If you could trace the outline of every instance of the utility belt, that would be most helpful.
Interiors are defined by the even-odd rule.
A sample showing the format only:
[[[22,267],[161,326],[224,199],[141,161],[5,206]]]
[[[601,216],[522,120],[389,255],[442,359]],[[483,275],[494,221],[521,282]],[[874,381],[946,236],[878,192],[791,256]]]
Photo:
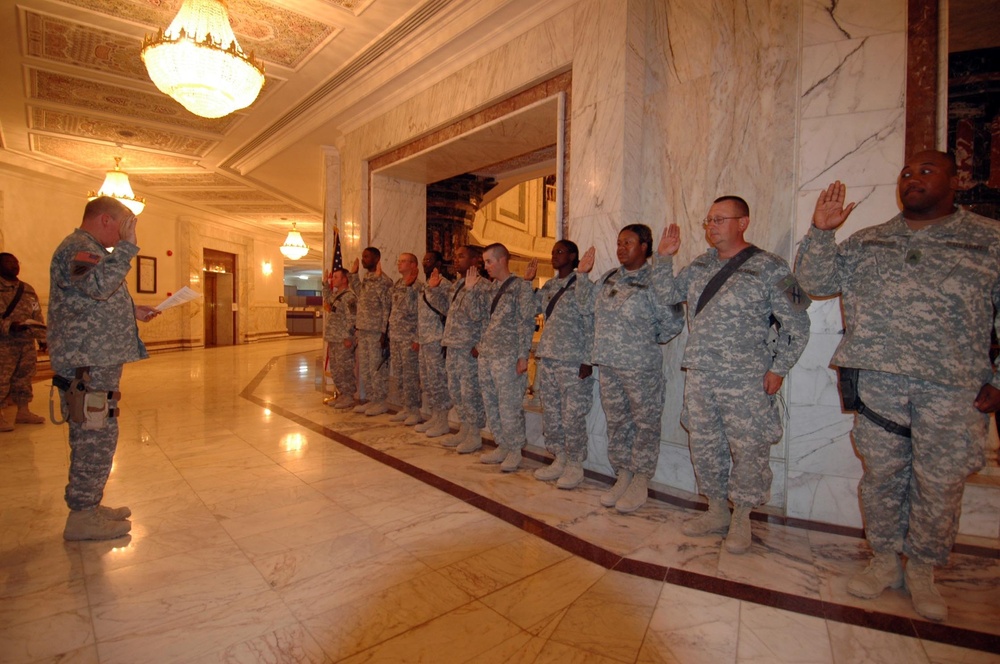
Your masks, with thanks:
[[[859,368],[838,367],[839,379],[839,389],[845,411],[854,411],[891,433],[907,438],[913,437],[911,428],[897,423],[869,409],[861,398],[858,387]]]
[[[119,410],[116,406],[122,394],[118,391],[96,390],[90,387],[90,367],[76,368],[74,379],[67,379],[58,375],[53,376],[52,387],[50,391],[50,420],[57,425],[69,422],[80,424],[84,430],[100,430],[106,428],[109,418],[118,416]],[[67,408],[62,412],[67,413],[64,419],[58,420],[55,415],[55,405],[54,392],[57,387]]]

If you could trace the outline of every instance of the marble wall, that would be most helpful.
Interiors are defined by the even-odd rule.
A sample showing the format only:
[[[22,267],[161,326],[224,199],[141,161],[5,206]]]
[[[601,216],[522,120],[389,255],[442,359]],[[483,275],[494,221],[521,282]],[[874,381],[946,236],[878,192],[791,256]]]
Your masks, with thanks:
[[[344,227],[356,229],[344,257],[375,241],[391,255],[407,249],[401,243],[417,242],[402,182],[368,181],[369,161],[469,116],[473,112],[572,67],[567,236],[582,247],[597,247],[596,274],[615,265],[614,242],[621,225],[641,220],[658,232],[670,221],[681,225],[683,242],[678,264],[685,264],[707,248],[700,222],[715,196],[734,193],[746,197],[751,207],[750,241],[791,260],[808,224],[818,191],[836,178],[847,182],[851,199],[861,202],[841,234],[884,220],[897,212],[894,184],[903,153],[906,8],[905,0],[872,3],[865,0],[763,0],[746,4],[734,0],[581,0],[572,7],[510,38],[506,44],[346,135],[339,146],[340,198]],[[811,306],[813,339],[784,384],[786,439],[772,449],[773,490],[769,505],[780,514],[838,524],[861,526],[856,485],[862,469],[850,441],[851,418],[842,414],[834,376],[828,365],[843,326],[837,300]],[[678,370],[684,335],[663,348],[668,387],[663,420],[661,458],[654,481],[677,490],[696,491],[685,434],[679,423],[684,378]],[[963,532],[997,537],[993,494],[974,486],[968,493]],[[604,413],[596,406],[588,418],[590,468],[608,473]],[[542,443],[538,420],[529,416],[529,442]],[[415,188],[409,204],[418,204]]]

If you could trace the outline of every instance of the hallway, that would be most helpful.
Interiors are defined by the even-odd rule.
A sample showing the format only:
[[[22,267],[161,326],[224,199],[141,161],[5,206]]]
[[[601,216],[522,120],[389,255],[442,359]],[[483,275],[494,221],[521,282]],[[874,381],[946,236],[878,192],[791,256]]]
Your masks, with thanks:
[[[511,476],[450,452],[408,428],[324,407],[313,373],[321,342],[302,339],[158,355],[124,369],[120,446],[104,502],[133,508],[132,536],[111,542],[65,543],[60,536],[67,512],[62,497],[68,459],[64,427],[23,425],[0,441],[0,663],[17,662],[439,662],[996,662],[1000,647],[1000,566],[997,549],[964,540],[939,578],[952,615],[944,627],[927,623],[913,614],[907,594],[895,590],[870,603],[846,595],[844,574],[868,557],[863,542],[849,535],[754,521],[754,548],[743,557],[721,552],[718,538],[687,539],[678,530],[691,511],[655,500],[631,517],[598,506],[602,483],[589,478],[579,490],[564,493],[531,478],[532,460]],[[48,386],[35,386],[35,412],[47,411]]]

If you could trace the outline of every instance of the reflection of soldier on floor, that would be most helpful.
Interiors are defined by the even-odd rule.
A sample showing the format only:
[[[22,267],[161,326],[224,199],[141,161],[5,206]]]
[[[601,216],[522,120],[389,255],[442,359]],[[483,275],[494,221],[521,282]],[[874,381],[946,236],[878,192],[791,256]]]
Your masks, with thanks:
[[[43,316],[37,295],[33,287],[19,280],[19,263],[16,257],[9,253],[0,253],[0,308],[3,312],[0,322],[0,404],[14,403],[17,407],[14,424],[6,420],[0,410],[0,431],[12,431],[15,424],[43,424],[44,418],[30,412],[28,405],[33,397],[31,381],[35,373],[37,358],[36,340],[45,344],[45,329]]]

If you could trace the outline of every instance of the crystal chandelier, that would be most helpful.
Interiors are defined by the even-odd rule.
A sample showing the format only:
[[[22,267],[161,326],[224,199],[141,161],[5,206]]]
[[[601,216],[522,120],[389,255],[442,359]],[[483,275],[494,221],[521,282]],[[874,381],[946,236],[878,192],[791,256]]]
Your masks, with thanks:
[[[90,191],[87,196],[89,201],[102,196],[108,196],[114,198],[131,210],[134,215],[139,215],[145,208],[145,199],[136,197],[130,185],[127,173],[120,170],[121,157],[115,157],[115,169],[107,172],[103,184],[98,192]]]
[[[195,115],[208,118],[222,117],[250,105],[257,97],[264,82],[263,64],[251,53],[246,55],[237,42],[229,21],[225,0],[185,0],[179,11],[165,31],[161,29],[156,36],[148,35],[144,38],[141,56],[151,79],[160,90],[176,100]]]
[[[284,244],[279,247],[281,253],[290,260],[298,260],[304,257],[309,251],[309,247],[305,244],[300,232],[297,231],[295,222],[293,222],[291,230],[285,240]]]

